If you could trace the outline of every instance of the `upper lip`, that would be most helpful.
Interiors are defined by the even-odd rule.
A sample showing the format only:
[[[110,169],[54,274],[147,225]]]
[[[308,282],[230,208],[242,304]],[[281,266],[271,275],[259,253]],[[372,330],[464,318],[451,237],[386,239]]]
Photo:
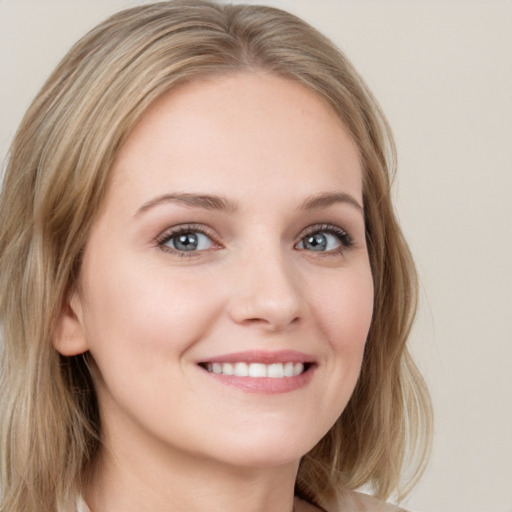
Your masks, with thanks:
[[[298,351],[291,350],[269,351],[255,351],[248,351],[226,354],[215,356],[199,361],[199,363],[234,363],[238,362],[255,363],[269,364],[293,362],[296,363],[314,363],[316,359],[312,356]]]

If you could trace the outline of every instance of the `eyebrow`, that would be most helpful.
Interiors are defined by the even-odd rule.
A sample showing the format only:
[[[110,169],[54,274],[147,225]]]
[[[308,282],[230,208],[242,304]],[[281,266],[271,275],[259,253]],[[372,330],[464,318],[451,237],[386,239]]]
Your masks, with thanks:
[[[324,193],[317,194],[306,200],[299,206],[299,210],[311,210],[328,208],[330,206],[337,203],[344,203],[353,207],[361,213],[364,213],[364,208],[354,197],[347,193],[339,192],[330,192]]]
[[[174,203],[187,206],[212,210],[224,211],[228,213],[232,213],[238,210],[238,204],[235,202],[221,196],[201,194],[181,193],[174,193],[172,194],[165,194],[157,197],[145,203],[139,208],[135,214],[137,216],[158,205],[169,203]]]
[[[228,213],[233,213],[239,210],[239,206],[237,202],[221,196],[204,194],[180,193],[173,193],[159,196],[143,204],[135,213],[135,217],[161,204],[172,203],[209,210],[213,210],[222,211]],[[363,214],[364,209],[354,197],[349,194],[341,192],[329,192],[317,194],[312,197],[307,199],[299,205],[298,210],[304,211],[327,208],[333,204],[342,203],[348,204]]]

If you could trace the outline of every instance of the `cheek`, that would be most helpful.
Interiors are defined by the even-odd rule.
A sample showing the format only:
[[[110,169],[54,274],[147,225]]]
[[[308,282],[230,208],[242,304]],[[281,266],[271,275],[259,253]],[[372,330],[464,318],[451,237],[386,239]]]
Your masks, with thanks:
[[[342,269],[337,274],[323,277],[316,276],[314,290],[310,295],[310,306],[316,326],[320,330],[319,339],[324,342],[325,348],[319,369],[320,391],[313,415],[321,423],[325,434],[340,416],[350,399],[359,377],[366,341],[372,318],[373,308],[373,282],[369,266],[361,264],[360,268]]]
[[[316,294],[314,301],[316,315],[327,339],[335,351],[361,358],[372,319],[373,309],[373,282],[369,266],[363,265],[356,272],[340,272],[339,276],[326,280],[321,288],[322,292]]]
[[[204,286],[204,279],[185,273],[174,272],[171,276],[167,269],[154,266],[135,265],[130,261],[120,262],[108,272],[102,272],[99,264],[94,267],[98,270],[84,283],[85,323],[91,352],[96,359],[108,357],[124,358],[134,370],[141,371],[153,365],[154,359],[174,354],[179,356],[196,340],[202,337],[211,327],[221,307],[215,291]]]

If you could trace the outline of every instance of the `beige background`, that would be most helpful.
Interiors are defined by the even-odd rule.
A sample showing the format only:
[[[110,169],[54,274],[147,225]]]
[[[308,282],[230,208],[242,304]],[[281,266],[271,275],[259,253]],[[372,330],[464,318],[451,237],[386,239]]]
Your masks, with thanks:
[[[428,471],[405,505],[417,512],[512,512],[512,208],[510,199],[512,188],[512,1],[508,0],[407,0],[270,0],[262,2],[287,9],[299,14],[333,38],[349,55],[379,98],[394,129],[399,152],[399,176],[396,189],[398,211],[418,264],[423,288],[422,304],[413,338],[413,349],[431,387],[436,413],[434,452]],[[121,0],[0,0],[0,156],[5,157],[9,141],[31,98],[68,47],[88,29],[118,8],[144,2]]]

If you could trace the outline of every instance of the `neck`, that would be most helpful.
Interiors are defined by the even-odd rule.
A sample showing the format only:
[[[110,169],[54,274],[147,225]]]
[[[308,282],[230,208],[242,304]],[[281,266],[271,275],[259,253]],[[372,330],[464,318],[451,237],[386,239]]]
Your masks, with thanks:
[[[294,508],[294,486],[298,465],[298,461],[270,467],[248,467],[232,466],[207,459],[198,459],[183,453],[165,451],[155,452],[146,446],[144,450],[121,450],[110,447],[103,448],[92,471],[90,480],[84,490],[85,499],[92,512],[201,512],[208,511],[237,512],[292,512]]]

